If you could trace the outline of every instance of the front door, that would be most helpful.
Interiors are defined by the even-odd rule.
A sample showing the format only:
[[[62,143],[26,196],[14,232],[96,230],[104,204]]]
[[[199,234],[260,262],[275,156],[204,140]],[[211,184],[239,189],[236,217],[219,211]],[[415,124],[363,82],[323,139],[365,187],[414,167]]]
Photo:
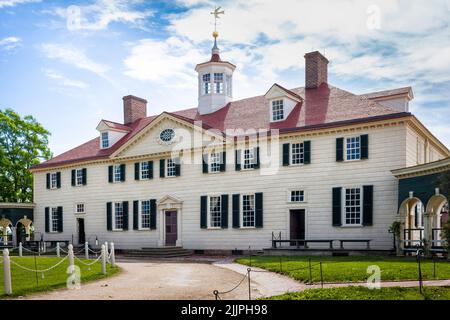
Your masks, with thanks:
[[[305,209],[298,209],[294,210],[290,210],[290,239],[294,240],[305,239]],[[295,243],[291,243],[291,245],[296,245]],[[303,245],[303,242],[298,244]]]
[[[78,240],[79,244],[84,244],[85,242],[85,230],[84,219],[80,218],[77,219],[78,223]]]
[[[165,214],[165,226],[166,234],[165,245],[168,246],[174,246],[176,245],[177,237],[177,211],[166,211]]]

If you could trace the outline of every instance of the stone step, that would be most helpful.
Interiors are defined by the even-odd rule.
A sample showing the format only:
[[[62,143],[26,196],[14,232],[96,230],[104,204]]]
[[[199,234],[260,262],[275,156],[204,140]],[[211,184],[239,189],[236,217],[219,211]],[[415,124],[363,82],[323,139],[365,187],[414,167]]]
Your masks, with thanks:
[[[123,253],[125,257],[138,257],[145,258],[143,257],[154,258],[161,258],[182,257],[189,256],[194,253],[190,250],[184,249],[181,247],[161,247],[159,248],[144,248],[140,250],[129,250]]]

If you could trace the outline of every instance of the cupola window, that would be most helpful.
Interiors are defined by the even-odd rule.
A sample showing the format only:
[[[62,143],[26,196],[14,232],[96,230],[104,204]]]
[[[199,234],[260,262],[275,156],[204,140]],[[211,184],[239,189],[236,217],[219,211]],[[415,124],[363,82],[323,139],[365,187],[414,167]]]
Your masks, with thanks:
[[[223,73],[214,73],[214,87],[215,93],[223,94]]]
[[[206,95],[211,93],[211,77],[209,73],[208,74],[204,74],[202,77],[203,84],[202,86],[203,90],[203,94]]]

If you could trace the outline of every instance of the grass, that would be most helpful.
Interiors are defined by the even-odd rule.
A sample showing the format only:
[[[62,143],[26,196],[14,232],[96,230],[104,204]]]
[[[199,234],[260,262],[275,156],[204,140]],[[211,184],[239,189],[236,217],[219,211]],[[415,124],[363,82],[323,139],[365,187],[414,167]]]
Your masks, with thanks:
[[[377,265],[381,271],[381,281],[418,280],[418,264],[416,258],[401,257],[359,256],[342,257],[320,256],[315,257],[297,256],[260,256],[256,257],[245,257],[235,260],[239,263],[255,267],[258,267],[286,275],[303,282],[308,282],[310,277],[309,268],[309,259],[311,259],[311,274],[313,282],[321,282],[319,262],[322,262],[323,282],[351,282],[366,281],[370,274],[367,273],[368,266]],[[421,267],[423,280],[446,279],[450,279],[450,262],[442,260],[434,262],[431,260],[422,260]]]
[[[45,273],[43,279],[41,273],[30,272],[22,269],[11,263],[11,277],[13,296],[19,296],[32,293],[45,291],[65,287],[68,276],[67,272],[68,264],[67,259],[55,268]],[[101,261],[89,267],[81,263],[75,259],[75,265],[80,268],[81,283],[88,281],[105,278],[120,271],[118,267],[113,268],[107,264],[107,276],[103,275],[101,271]],[[11,256],[11,260],[27,268],[41,270],[51,267],[63,258],[51,257],[36,257],[36,266],[34,257],[23,257]],[[3,273],[3,262],[0,266],[0,298],[5,298],[4,292]],[[93,261],[81,259],[89,263]]]
[[[377,289],[368,289],[367,287],[358,286],[354,287],[329,288],[323,289],[310,289],[299,292],[291,293],[287,293],[282,295],[270,297],[264,299],[271,300],[450,300],[450,287],[424,287],[423,292],[423,296],[420,292],[418,287],[403,288],[401,287],[393,287]]]

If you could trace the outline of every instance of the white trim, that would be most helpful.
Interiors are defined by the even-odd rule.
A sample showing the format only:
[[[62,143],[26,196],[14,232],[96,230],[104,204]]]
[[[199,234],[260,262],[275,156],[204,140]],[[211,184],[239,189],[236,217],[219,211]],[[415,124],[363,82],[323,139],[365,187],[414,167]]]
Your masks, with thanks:
[[[151,226],[150,228],[151,222],[151,200],[149,199],[147,200],[138,200],[138,231],[147,231],[151,230]],[[149,227],[147,228],[142,227],[142,204],[144,201],[148,201],[149,203]],[[134,211],[134,208],[133,209]],[[133,218],[134,220],[134,217]]]
[[[289,143],[289,166],[304,166],[305,156],[305,149],[304,140],[297,142],[293,142]],[[293,145],[295,144],[302,144],[303,146],[303,150],[301,154],[303,155],[303,162],[297,163],[293,163]]]
[[[123,214],[124,216],[123,207],[123,201],[116,201],[112,202],[112,223],[111,227],[112,231],[118,231],[116,232],[123,231],[124,231],[123,226],[121,227],[123,228],[116,228],[116,213],[115,206],[118,202],[121,205],[122,209],[122,223],[123,225]],[[129,207],[128,210],[129,212]]]
[[[243,193],[245,194],[240,194],[240,228],[238,229],[256,229],[256,193]],[[254,225],[252,226],[243,226],[243,220],[244,212],[243,207],[244,209],[244,204],[243,197],[245,196],[253,196],[254,218]]]
[[[301,187],[297,188],[294,187],[292,188],[287,189],[287,204],[292,205],[294,205],[298,204],[298,205],[307,203],[307,192],[306,188]],[[291,192],[294,191],[303,191],[303,201],[291,201]]]
[[[86,212],[86,206],[84,202],[76,202],[75,205],[75,211],[74,213],[79,215],[81,214],[85,214]],[[83,205],[83,212],[78,212],[78,205]]]
[[[220,229],[222,229],[222,204],[223,206],[222,199],[222,194],[214,193],[212,194],[208,194],[207,197],[207,229],[215,230]],[[220,226],[213,226],[211,225],[212,219],[211,221],[210,202],[210,198],[213,197],[218,197],[220,200],[220,209],[219,213],[220,217]]]
[[[59,172],[53,172],[48,174],[50,174],[50,184],[49,189],[52,190],[58,189],[57,173]],[[53,176],[55,176],[55,186],[53,186]]]
[[[364,194],[363,187],[361,186],[349,186],[347,187],[342,187],[341,202],[341,227],[363,227],[363,208]],[[347,224],[346,221],[346,190],[348,189],[359,189],[360,191],[360,223],[358,224]]]
[[[361,161],[361,135],[351,135],[347,136],[344,136],[344,162],[350,162]],[[351,139],[352,138],[358,138],[359,140],[359,158],[357,159],[347,159],[347,139]]]

